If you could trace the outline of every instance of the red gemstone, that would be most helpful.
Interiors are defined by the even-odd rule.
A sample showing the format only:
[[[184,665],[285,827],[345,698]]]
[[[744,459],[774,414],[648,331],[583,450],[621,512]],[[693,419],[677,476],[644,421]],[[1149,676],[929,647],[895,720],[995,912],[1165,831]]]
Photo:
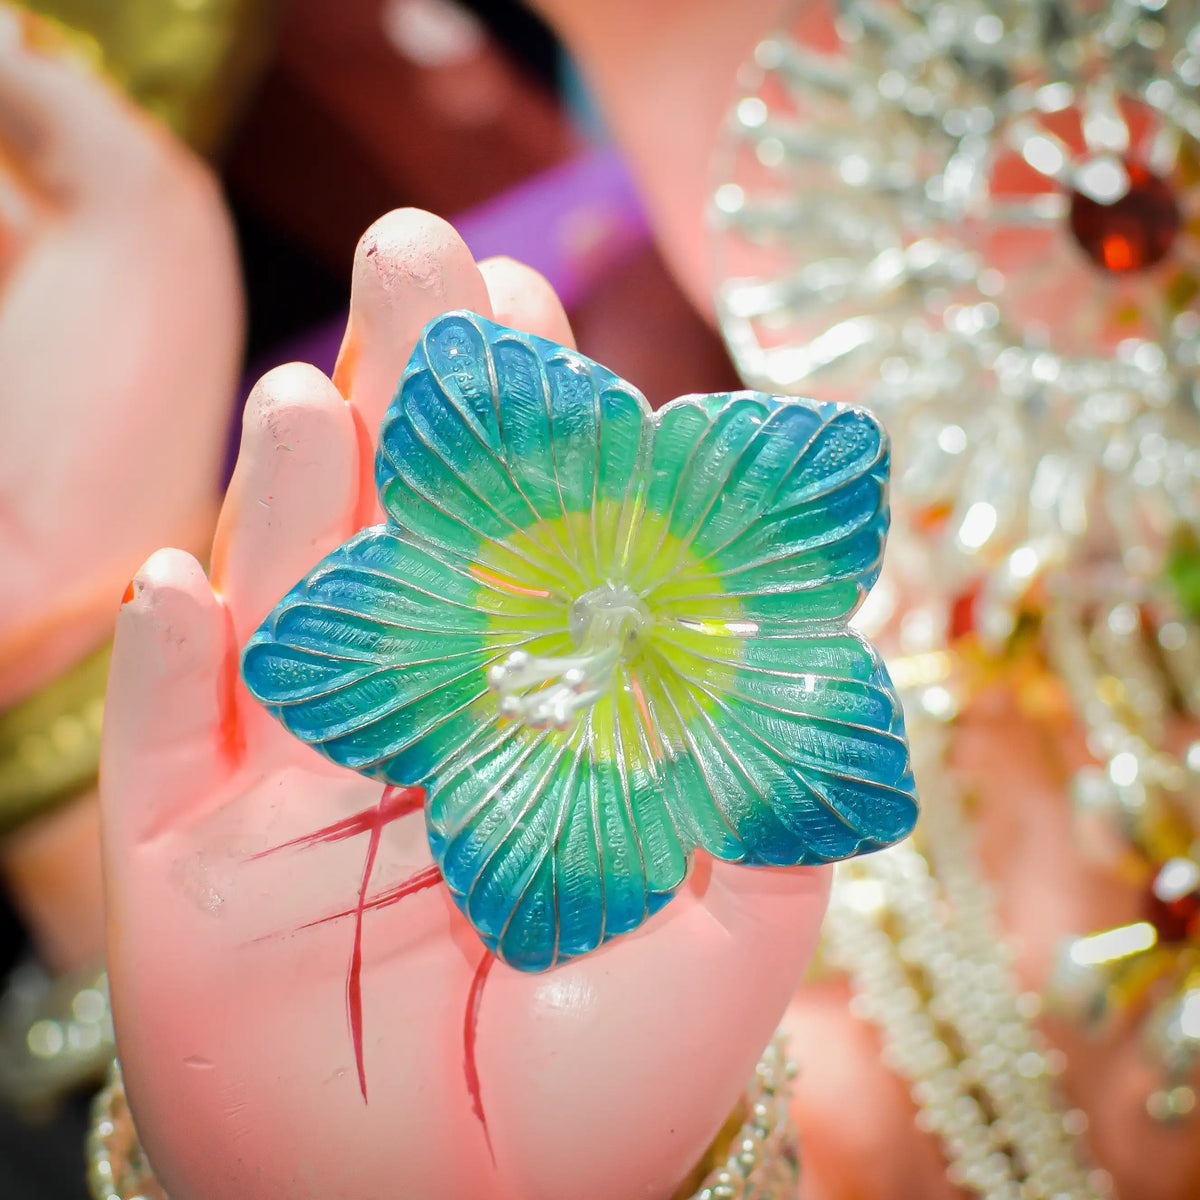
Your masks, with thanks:
[[[981,582],[975,581],[951,600],[948,621],[948,638],[953,642],[974,632],[976,627],[977,607],[982,589]]]
[[[1162,943],[1178,942],[1200,936],[1200,873],[1194,860],[1186,858],[1168,860],[1159,871],[1152,885],[1144,896],[1143,907],[1144,916],[1155,928]]]
[[[1167,943],[1184,941],[1200,933],[1200,896],[1194,893],[1169,902],[1164,902],[1151,893],[1145,899],[1144,916],[1155,928],[1161,941]]]
[[[1070,227],[1079,245],[1095,264],[1112,272],[1134,271],[1155,265],[1168,253],[1181,227],[1181,215],[1173,190],[1167,182],[1140,166],[1126,162],[1124,166],[1129,180],[1128,190],[1112,203],[1103,204],[1077,191],[1070,192]]]

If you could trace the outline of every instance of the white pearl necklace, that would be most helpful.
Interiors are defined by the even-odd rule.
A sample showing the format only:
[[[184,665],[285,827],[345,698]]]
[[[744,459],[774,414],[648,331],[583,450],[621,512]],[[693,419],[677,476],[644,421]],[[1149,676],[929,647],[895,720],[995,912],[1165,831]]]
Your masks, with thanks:
[[[910,1082],[920,1127],[935,1133],[942,1143],[951,1182],[989,1200],[1096,1200],[1111,1195],[1111,1177],[1089,1165],[1081,1140],[1088,1121],[1080,1110],[1062,1110],[1053,1077],[1063,1068],[1063,1054],[1047,1048],[1028,1022],[1040,1008],[1037,996],[1017,991],[1009,951],[999,936],[989,892],[974,866],[959,797],[944,767],[941,736],[930,728],[910,730],[924,805],[919,832],[928,858],[909,840],[892,849],[841,865],[825,932],[825,949],[831,961],[848,973],[856,991],[852,1012],[878,1025],[884,1038],[884,1062]]]

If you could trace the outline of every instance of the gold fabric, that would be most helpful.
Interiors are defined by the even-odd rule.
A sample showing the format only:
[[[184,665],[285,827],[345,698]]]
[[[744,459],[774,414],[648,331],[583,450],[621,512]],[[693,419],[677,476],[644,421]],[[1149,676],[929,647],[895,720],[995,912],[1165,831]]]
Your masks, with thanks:
[[[0,716],[0,834],[9,832],[27,820],[84,791],[97,780],[104,695],[111,652],[109,643],[87,657],[65,674]]]
[[[215,152],[269,53],[281,0],[16,0],[20,6],[43,17],[59,31],[70,46],[110,77],[147,111],[163,120],[176,134],[205,155]]]

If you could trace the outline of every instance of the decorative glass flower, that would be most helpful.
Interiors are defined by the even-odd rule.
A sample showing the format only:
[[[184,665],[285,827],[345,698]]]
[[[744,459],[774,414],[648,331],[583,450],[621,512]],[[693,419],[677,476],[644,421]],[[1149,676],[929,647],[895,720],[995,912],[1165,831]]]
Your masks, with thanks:
[[[896,501],[901,531],[941,535],[936,577],[953,597],[982,576],[1000,593],[1018,595],[1045,569],[1110,546],[1130,570],[1153,575],[1177,526],[1200,527],[1200,144],[1200,6],[1190,0],[927,3],[923,0],[811,0],[788,33],[762,42],[730,120],[714,207],[722,282],[716,298],[729,344],[748,383],[776,390],[804,390],[832,400],[850,393],[880,413],[896,437]]]
[[[388,523],[362,530],[324,560],[280,602],[245,648],[241,667],[248,688],[293,733],[338,763],[392,784],[426,787],[426,822],[433,855],[457,904],[495,955],[521,970],[544,970],[640,926],[682,886],[694,849],[747,865],[822,863],[877,849],[908,834],[918,813],[900,704],[879,657],[846,623],[879,572],[887,524],[888,443],[875,419],[859,410],[749,392],[680,398],[655,415],[633,387],[572,350],[455,311],[427,325],[382,425],[375,474]]]

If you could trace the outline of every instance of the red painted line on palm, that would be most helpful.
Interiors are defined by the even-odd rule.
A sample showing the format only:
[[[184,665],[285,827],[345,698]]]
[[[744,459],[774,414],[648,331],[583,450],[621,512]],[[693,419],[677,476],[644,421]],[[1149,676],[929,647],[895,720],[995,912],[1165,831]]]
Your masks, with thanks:
[[[363,916],[366,909],[366,894],[385,824],[413,810],[423,802],[423,793],[419,789],[390,787],[384,789],[370,825],[370,837],[355,912],[355,930],[350,964],[347,976],[347,999],[348,1015],[360,1088],[365,1103],[367,1098],[363,1043],[362,988],[361,984]],[[339,831],[335,838],[351,836]]]
[[[436,865],[430,865],[418,871],[402,882],[380,892],[365,901],[362,907],[364,912],[391,905],[408,896],[435,885],[442,881],[442,876]],[[308,929],[333,921],[357,916],[360,909],[356,906],[317,918],[298,927],[300,929]]]
[[[422,807],[424,802],[423,789],[390,786],[385,788],[379,804],[329,825],[311,834],[304,835],[251,855],[251,861],[263,858],[286,849],[310,847],[319,844],[338,841],[364,833],[371,832]]]
[[[491,953],[486,950],[475,971],[468,997],[464,1020],[464,1068],[465,1080],[473,1112],[481,1125],[488,1150],[494,1166],[496,1161],[489,1130],[483,1107],[476,1059],[477,1027],[485,983],[495,959]]]
[[[370,836],[356,904],[353,908],[317,919],[300,927],[307,928],[349,916],[355,916],[355,928],[346,986],[348,1018],[360,1088],[365,1103],[367,1096],[363,1042],[362,969],[363,918],[367,910],[396,902],[439,881],[441,875],[434,866],[423,869],[402,883],[368,900],[367,891],[377,856],[383,829],[390,823],[419,809],[424,803],[424,791],[418,788],[389,786],[384,789],[377,805],[331,824],[310,834],[293,839],[253,855],[251,860],[260,859],[286,849],[298,849],[338,841],[367,832]]]

